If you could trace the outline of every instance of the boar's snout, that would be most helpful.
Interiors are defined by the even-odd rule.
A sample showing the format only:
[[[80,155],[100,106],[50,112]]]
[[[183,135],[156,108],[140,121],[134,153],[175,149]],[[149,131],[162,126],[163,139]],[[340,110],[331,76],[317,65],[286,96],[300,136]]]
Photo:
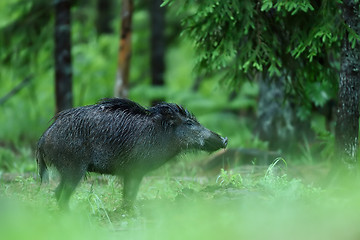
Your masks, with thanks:
[[[209,137],[205,139],[205,143],[203,147],[203,148],[205,151],[212,152],[222,148],[226,148],[228,142],[228,138],[226,136],[225,138],[213,132],[212,131]]]

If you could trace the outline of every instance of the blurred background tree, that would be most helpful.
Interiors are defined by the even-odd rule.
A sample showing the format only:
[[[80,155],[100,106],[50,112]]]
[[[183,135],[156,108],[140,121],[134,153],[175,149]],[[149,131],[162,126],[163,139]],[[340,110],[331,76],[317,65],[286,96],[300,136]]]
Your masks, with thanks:
[[[67,0],[57,0],[54,2],[55,8],[55,33],[54,37],[55,47],[54,57],[55,61],[55,87],[56,109],[57,113],[63,110],[68,109],[72,107],[73,98],[72,89],[72,72],[71,49],[71,12],[70,14],[71,6],[71,1]]]
[[[150,48],[151,54],[150,52],[151,76],[151,81],[153,86],[164,86],[165,80],[164,82],[165,66],[165,55],[166,47],[164,31],[165,31],[165,7],[161,7],[163,0],[154,0],[149,2],[149,8],[151,23],[151,33]],[[163,99],[153,99],[152,104],[163,101]]]
[[[131,0],[123,0],[121,8],[121,24],[119,44],[118,57],[118,67],[115,82],[114,96],[124,98],[128,98],[129,93],[129,78],[131,54],[131,49],[132,45],[131,41],[132,29],[133,2],[132,0]]]

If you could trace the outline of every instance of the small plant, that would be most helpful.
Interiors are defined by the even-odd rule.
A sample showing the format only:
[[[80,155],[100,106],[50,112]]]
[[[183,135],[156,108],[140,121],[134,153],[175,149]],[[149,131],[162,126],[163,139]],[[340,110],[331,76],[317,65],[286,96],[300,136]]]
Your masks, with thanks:
[[[234,187],[238,187],[242,186],[243,181],[242,177],[240,173],[233,173],[233,171],[227,171],[222,168],[221,171],[221,172],[216,181],[220,186],[226,186],[226,187],[230,186]]]
[[[265,174],[265,179],[273,178],[275,176],[279,176],[281,173],[283,177],[284,176],[287,174],[285,174],[287,170],[287,164],[284,158],[280,157],[279,157],[275,159],[272,164],[269,165]]]
[[[106,218],[109,224],[113,229],[114,227],[106,210],[104,204],[101,199],[100,199],[96,193],[95,194],[93,190],[92,187],[88,197],[88,201],[92,211],[92,215],[93,213],[94,215],[98,213],[101,215],[103,214]]]

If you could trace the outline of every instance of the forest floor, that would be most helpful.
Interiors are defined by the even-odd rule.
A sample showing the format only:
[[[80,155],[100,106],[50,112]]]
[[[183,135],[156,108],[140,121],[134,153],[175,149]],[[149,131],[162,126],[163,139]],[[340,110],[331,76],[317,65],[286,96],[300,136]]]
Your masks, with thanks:
[[[51,172],[51,181],[40,186],[39,179],[34,175],[0,174],[0,232],[4,239],[22,239],[26,238],[47,239],[117,239],[121,237],[128,239],[270,239],[360,239],[360,196],[357,185],[349,184],[328,187],[310,183],[318,182],[326,176],[329,170],[325,164],[294,166],[284,166],[279,160],[276,165],[264,166],[246,165],[232,170],[206,173],[177,176],[168,168],[145,177],[141,185],[135,209],[132,213],[125,212],[120,208],[122,199],[122,182],[115,177],[90,174],[82,182],[71,199],[70,211],[66,213],[59,211],[55,201],[53,192],[57,184],[57,176]]]

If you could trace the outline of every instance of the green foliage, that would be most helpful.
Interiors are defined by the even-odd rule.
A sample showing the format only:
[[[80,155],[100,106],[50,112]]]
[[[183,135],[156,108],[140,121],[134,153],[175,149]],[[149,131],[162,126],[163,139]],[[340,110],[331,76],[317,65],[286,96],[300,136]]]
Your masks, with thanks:
[[[287,93],[299,107],[298,115],[303,119],[309,118],[311,110],[311,105],[322,106],[329,100],[336,97],[340,55],[341,40],[346,28],[352,37],[350,41],[355,44],[356,35],[343,24],[338,1],[313,1],[307,0],[275,1],[271,0],[259,1],[248,0],[244,1],[229,1],[221,2],[216,0],[206,1],[181,1],[169,0],[164,2],[172,8],[177,8],[182,20],[183,30],[182,34],[187,37],[193,42],[196,52],[196,69],[200,72],[207,72],[213,74],[221,75],[225,83],[229,83],[233,86],[239,86],[247,79],[253,81],[259,72],[262,72],[262,78],[276,81],[280,76],[285,77],[288,86]]]
[[[243,180],[240,173],[235,174],[230,170],[231,171],[227,171],[223,169],[222,168],[220,174],[218,177],[216,181],[220,186],[224,186],[239,187],[242,185],[243,181]]]
[[[189,0],[182,4],[179,11],[183,18],[184,34],[193,40],[198,54],[198,67],[203,70],[212,71],[224,70],[237,81],[241,81],[244,77],[252,76],[254,72],[261,71],[268,72],[271,76],[284,74],[282,69],[286,69],[286,74],[290,75],[297,80],[309,77],[303,67],[316,58],[316,61],[327,56],[329,50],[339,47],[339,41],[343,32],[340,27],[340,13],[336,1],[326,1],[322,3],[315,3],[308,0],[296,1],[264,1],[257,3],[253,1],[229,1],[225,2],[213,1],[193,1]],[[324,69],[319,64],[311,63],[319,68]],[[326,74],[320,80],[330,76]],[[165,1],[174,3],[176,1]]]
[[[15,152],[9,148],[4,148],[0,147],[0,173],[4,171],[5,172],[19,173],[30,172],[28,171],[34,172],[35,170],[35,165],[32,159],[33,154],[30,148],[29,147],[25,148],[21,148],[17,150]]]
[[[25,77],[32,73],[25,65],[29,65],[31,61],[33,66],[37,66],[43,69],[49,68],[51,66],[51,62],[47,61],[41,63],[41,65],[36,65],[36,56],[39,51],[52,45],[52,42],[48,41],[52,36],[52,31],[51,27],[53,22],[51,7],[52,8],[51,2],[42,0],[34,1],[12,0],[7,2],[0,9],[4,18],[0,19],[0,44],[1,48],[0,55],[0,60],[4,66],[8,67],[11,66],[17,68],[16,75],[18,77]]]
[[[274,4],[274,1],[270,0],[264,0],[262,4],[261,11],[268,11],[272,9],[273,8],[279,11],[283,8],[284,9],[288,12],[291,12],[292,15],[296,14],[299,10],[300,11],[306,12],[310,10],[313,11],[314,9],[309,0],[303,0],[295,2],[293,1],[276,1]]]

